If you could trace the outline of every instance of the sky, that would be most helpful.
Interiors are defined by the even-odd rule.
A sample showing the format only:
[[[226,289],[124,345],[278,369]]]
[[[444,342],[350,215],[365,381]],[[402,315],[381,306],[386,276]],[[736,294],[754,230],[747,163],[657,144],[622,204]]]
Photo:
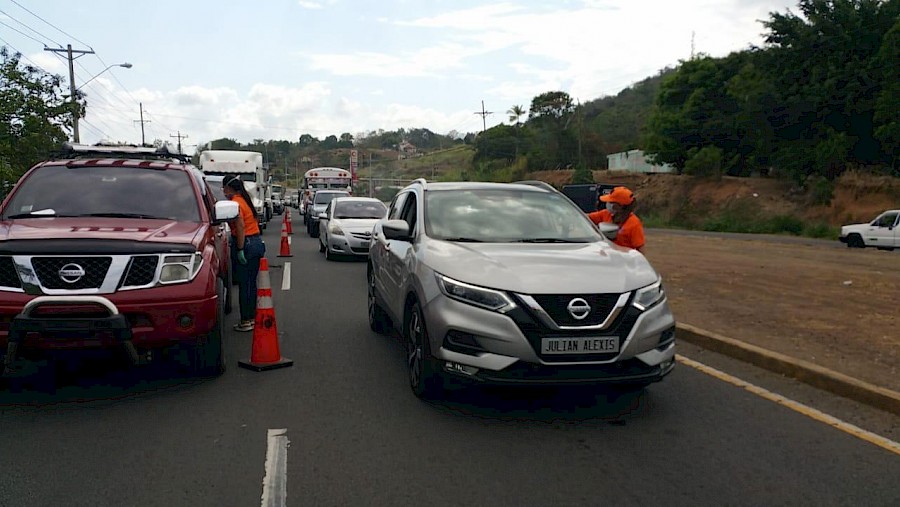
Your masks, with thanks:
[[[68,63],[64,56],[44,47],[95,51],[75,59],[75,84],[87,97],[86,117],[81,120],[81,142],[141,142],[141,107],[146,142],[182,140],[184,152],[223,136],[247,143],[255,139],[296,141],[304,132],[321,139],[347,132],[356,137],[377,130],[425,128],[440,134],[476,132],[510,120],[507,111],[516,104],[527,110],[533,97],[548,91],[565,91],[579,103],[614,94],[698,52],[718,57],[762,43],[763,24],[771,12],[796,11],[795,2],[784,0],[515,0],[492,2],[468,0],[258,0],[185,0],[93,0],[85,2],[50,0],[0,0],[0,43],[22,54],[23,61],[68,78]],[[131,69],[115,66],[130,62]]]

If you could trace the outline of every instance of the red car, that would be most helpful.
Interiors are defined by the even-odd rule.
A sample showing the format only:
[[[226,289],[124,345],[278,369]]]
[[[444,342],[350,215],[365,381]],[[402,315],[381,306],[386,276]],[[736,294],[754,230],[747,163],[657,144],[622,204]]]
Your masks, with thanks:
[[[179,358],[201,376],[215,376],[225,371],[222,349],[224,313],[229,312],[230,268],[227,261],[228,244],[223,224],[238,215],[237,203],[217,201],[200,171],[185,158],[162,149],[70,145],[62,157],[36,164],[20,180],[0,207],[0,367],[4,376],[14,376],[33,354],[62,349],[124,349],[135,364],[144,364],[167,357]]]

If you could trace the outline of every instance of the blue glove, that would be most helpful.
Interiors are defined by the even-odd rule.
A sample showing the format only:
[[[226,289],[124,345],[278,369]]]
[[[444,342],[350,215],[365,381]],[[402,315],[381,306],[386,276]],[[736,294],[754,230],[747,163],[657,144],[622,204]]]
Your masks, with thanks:
[[[244,265],[246,265],[248,262],[245,256],[243,248],[242,250],[238,250],[238,260],[239,264]]]

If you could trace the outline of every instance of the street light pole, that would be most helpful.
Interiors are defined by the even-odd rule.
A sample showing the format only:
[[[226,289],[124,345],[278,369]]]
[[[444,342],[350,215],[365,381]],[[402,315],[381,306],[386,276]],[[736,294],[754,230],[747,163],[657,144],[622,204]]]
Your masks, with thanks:
[[[73,137],[75,144],[80,142],[79,128],[78,124],[79,114],[76,98],[76,92],[99,76],[114,67],[132,68],[133,64],[127,62],[119,64],[110,65],[100,72],[83,83],[77,88],[75,88],[74,71],[71,46],[69,44],[69,61],[71,97],[73,110]]]

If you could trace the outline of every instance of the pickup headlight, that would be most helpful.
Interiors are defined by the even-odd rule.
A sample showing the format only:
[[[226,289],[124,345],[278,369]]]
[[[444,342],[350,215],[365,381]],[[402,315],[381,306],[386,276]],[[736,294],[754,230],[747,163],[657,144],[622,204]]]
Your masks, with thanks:
[[[163,262],[160,274],[160,284],[171,284],[188,282],[192,280],[199,272],[203,262],[202,256],[198,251],[191,255],[186,255],[182,254],[178,255],[167,255],[163,256]]]
[[[455,280],[442,275],[436,274],[438,284],[443,294],[453,299],[469,304],[490,310],[505,313],[515,308],[516,304],[505,293],[495,290],[476,286]]]
[[[333,221],[331,221],[329,225],[329,234],[339,236],[343,236],[344,234],[339,224],[338,224]]]
[[[661,278],[652,284],[637,290],[634,300],[633,306],[642,311],[646,310],[662,300],[665,295]]]

